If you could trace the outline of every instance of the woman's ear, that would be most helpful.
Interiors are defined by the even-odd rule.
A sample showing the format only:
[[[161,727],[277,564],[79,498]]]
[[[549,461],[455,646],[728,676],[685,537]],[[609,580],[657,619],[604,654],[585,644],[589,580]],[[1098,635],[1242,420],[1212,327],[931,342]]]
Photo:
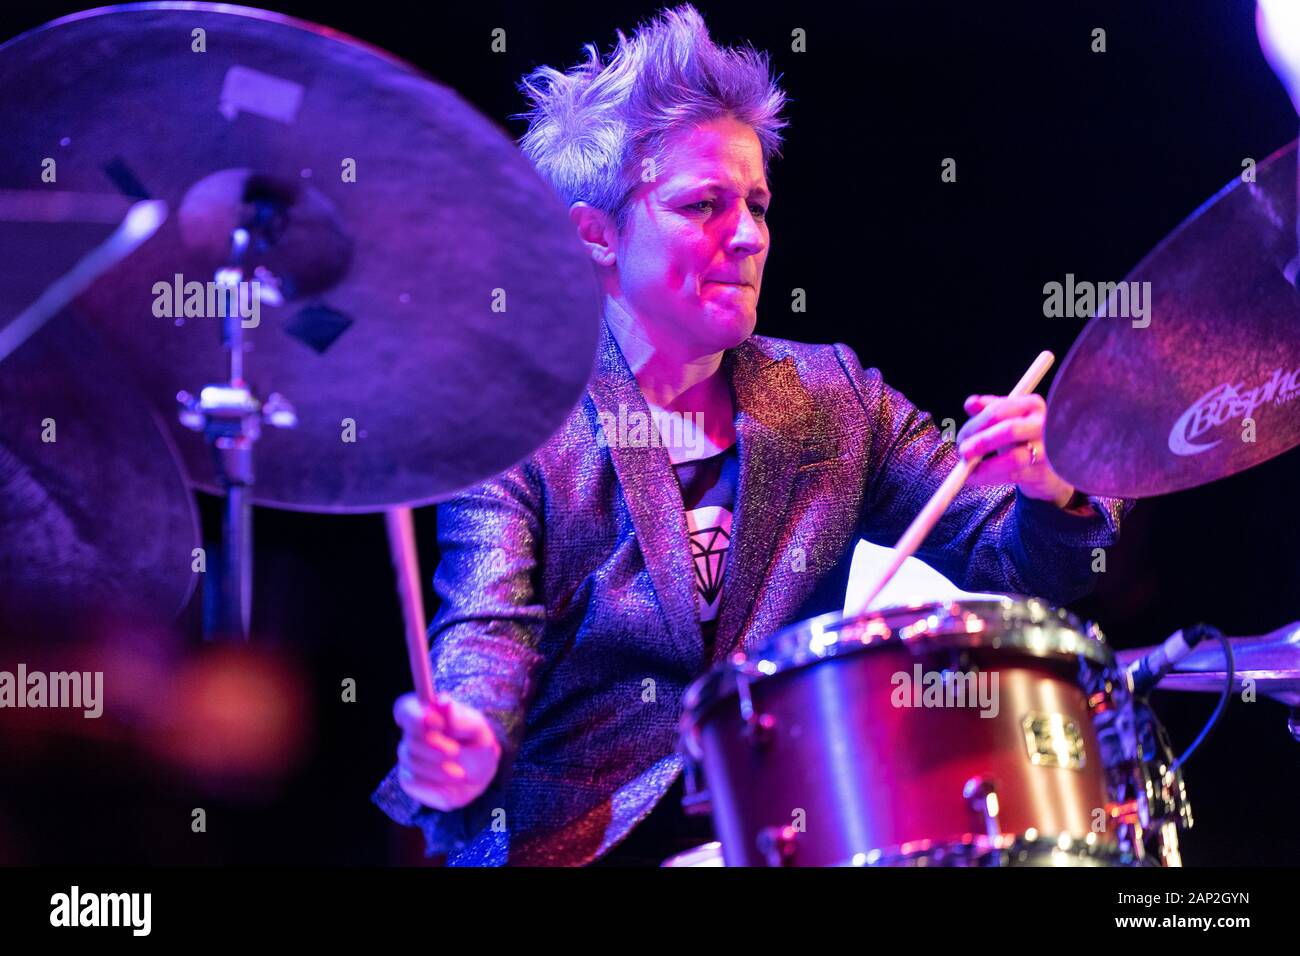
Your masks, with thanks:
[[[572,204],[569,209],[569,218],[577,230],[579,237],[595,264],[602,266],[612,266],[616,261],[616,248],[617,232],[612,218],[608,213],[585,202],[579,201]]]

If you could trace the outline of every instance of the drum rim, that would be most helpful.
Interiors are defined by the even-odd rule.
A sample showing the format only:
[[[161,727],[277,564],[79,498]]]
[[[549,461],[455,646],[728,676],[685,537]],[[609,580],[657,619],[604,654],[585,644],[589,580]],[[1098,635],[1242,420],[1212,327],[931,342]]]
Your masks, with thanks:
[[[991,838],[986,835],[969,833],[958,839],[940,840],[923,839],[863,853],[831,865],[840,867],[865,868],[911,866],[961,866],[984,865],[1014,866],[1030,858],[1061,857],[1067,860],[1088,859],[1118,867],[1155,865],[1153,860],[1136,858],[1117,843],[1097,839],[1097,834],[1091,833],[1081,837],[1067,832],[1054,835],[1044,835],[1029,831],[1022,833],[1010,833]],[[659,865],[663,868],[726,865],[720,841],[714,840],[670,857]],[[681,863],[676,861],[696,858],[721,861],[716,863]]]
[[[1116,669],[1116,658],[1100,629],[1092,622],[1085,623],[1073,613],[1034,597],[1008,594],[1000,598],[958,599],[893,606],[849,616],[834,610],[781,628],[749,651],[737,651],[696,680],[685,691],[682,718],[683,731],[694,724],[700,712],[734,691],[737,675],[756,682],[840,656],[864,652],[871,647],[892,642],[938,650],[949,648],[979,648],[1012,649],[1038,659],[1077,660],[1081,657],[1097,667]],[[1029,618],[1022,622],[1039,627],[1038,638],[1031,640],[1023,629],[1005,628],[990,634],[987,629],[900,635],[902,625],[890,619],[904,616],[915,623],[919,611],[942,612],[951,620],[982,610],[984,621],[995,617],[988,611],[998,611],[996,619],[1008,624],[1017,623],[1016,614]],[[801,634],[836,635],[834,640],[819,642],[800,640],[794,653],[776,654],[783,638]],[[884,626],[885,633],[864,630],[847,641],[838,638],[844,624],[851,621],[876,622]],[[1053,628],[1053,639],[1041,638],[1043,626]],[[1070,640],[1059,640],[1061,634],[1071,635]]]
[[[1136,860],[1116,842],[1098,839],[1095,832],[1081,836],[1064,831],[1058,834],[1040,834],[1036,830],[1021,833],[1005,833],[992,838],[983,834],[967,834],[958,839],[923,839],[861,853],[834,865],[842,867],[885,867],[939,865],[979,865],[995,859],[1002,865],[1015,865],[1012,861],[1060,855],[1068,859],[1079,858],[1109,861],[1114,866],[1133,866]]]

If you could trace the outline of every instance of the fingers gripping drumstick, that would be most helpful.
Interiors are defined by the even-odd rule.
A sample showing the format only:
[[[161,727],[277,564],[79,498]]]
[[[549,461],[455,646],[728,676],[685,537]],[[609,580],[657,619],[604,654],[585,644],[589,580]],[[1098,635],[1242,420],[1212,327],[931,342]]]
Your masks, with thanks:
[[[914,554],[979,462],[962,458],[952,472],[908,527],[895,546],[893,558],[870,587],[866,590],[860,603],[845,609],[846,614],[855,614],[867,610],[908,558]],[[1018,397],[1032,393],[1055,361],[1051,351],[1042,351],[1008,396]]]

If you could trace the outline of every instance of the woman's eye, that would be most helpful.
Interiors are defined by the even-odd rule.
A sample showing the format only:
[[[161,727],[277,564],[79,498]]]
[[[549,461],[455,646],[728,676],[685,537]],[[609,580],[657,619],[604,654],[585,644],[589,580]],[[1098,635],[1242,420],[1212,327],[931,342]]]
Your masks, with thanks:
[[[712,209],[715,204],[716,200],[702,200],[688,205],[684,208],[697,211],[706,211]],[[767,208],[759,204],[750,204],[751,213],[755,218],[762,219],[766,217]]]

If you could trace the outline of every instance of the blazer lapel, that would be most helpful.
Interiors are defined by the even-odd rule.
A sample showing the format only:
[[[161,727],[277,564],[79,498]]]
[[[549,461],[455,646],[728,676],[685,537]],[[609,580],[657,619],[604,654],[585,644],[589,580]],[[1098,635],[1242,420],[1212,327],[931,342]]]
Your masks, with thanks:
[[[716,662],[737,645],[773,577],[771,569],[787,518],[797,472],[804,455],[804,442],[790,436],[805,432],[812,403],[791,359],[774,360],[749,340],[724,355],[724,371],[730,379],[736,414],[739,477],[713,657]],[[609,448],[614,469],[624,494],[652,584],[673,641],[685,661],[703,661],[693,561],[679,487],[666,449],[660,446],[635,447],[612,441]],[[649,408],[628,365],[607,327],[602,324],[601,352],[589,392],[597,412],[619,422],[639,411],[649,422]]]
[[[749,341],[728,353],[734,402],[737,408],[736,428],[739,457],[739,478],[713,661],[720,660],[736,646],[771,581],[770,569],[787,517],[804,443],[790,436],[810,411],[810,401],[791,359],[774,360]]]
[[[703,647],[698,617],[693,563],[681,495],[667,450],[661,446],[648,443],[643,447],[633,447],[615,440],[608,445],[613,465],[624,495],[653,587],[669,629],[670,637],[685,662],[702,662]],[[630,368],[604,322],[596,375],[588,389],[598,415],[607,415],[619,422],[638,412],[650,423],[649,408]]]

